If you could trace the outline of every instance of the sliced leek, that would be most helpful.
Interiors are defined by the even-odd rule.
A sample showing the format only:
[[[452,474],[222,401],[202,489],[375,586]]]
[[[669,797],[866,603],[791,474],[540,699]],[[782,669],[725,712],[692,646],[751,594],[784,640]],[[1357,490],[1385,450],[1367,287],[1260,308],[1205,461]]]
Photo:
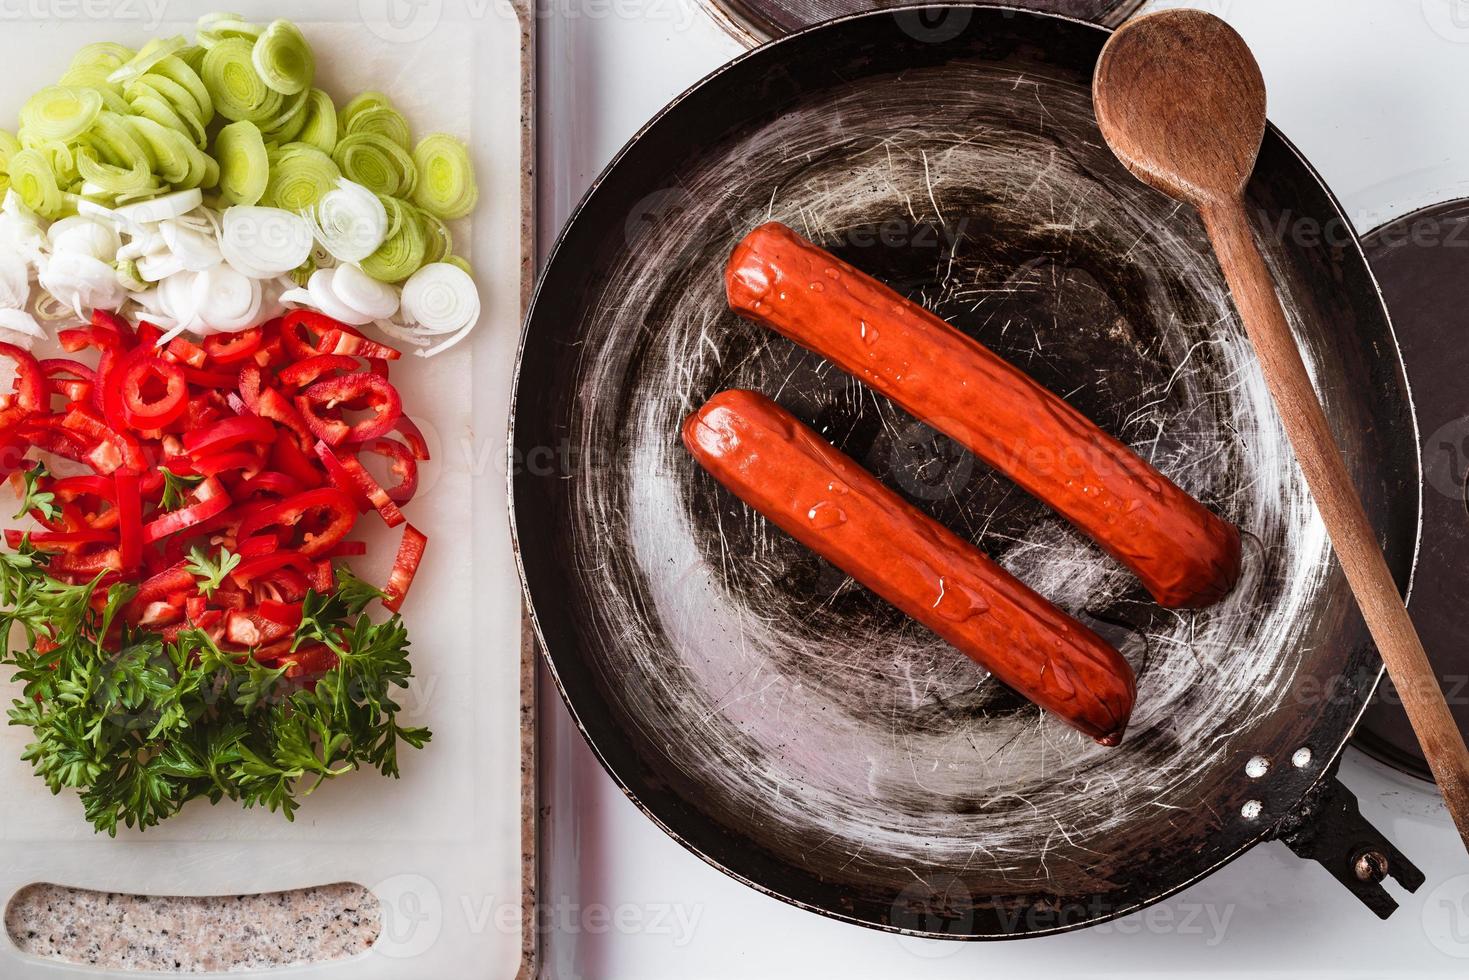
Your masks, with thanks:
[[[297,136],[298,141],[311,145],[329,155],[334,150],[338,136],[338,123],[336,109],[329,95],[321,89],[312,89],[309,94],[302,127]]]
[[[269,178],[261,203],[294,211],[305,211],[317,204],[321,197],[335,187],[341,173],[332,158],[314,146],[303,143],[291,143],[271,154]]]
[[[267,85],[254,68],[251,42],[233,36],[220,41],[205,52],[200,74],[218,114],[230,120],[260,122],[270,119],[281,110],[283,96]]]
[[[256,71],[268,87],[284,95],[292,95],[308,89],[314,77],[315,65],[312,50],[299,29],[290,21],[276,20],[255,40],[252,50],[252,59]]]
[[[412,156],[394,141],[378,133],[349,132],[339,138],[332,157],[346,178],[362,185],[375,193],[393,196],[405,196],[412,191],[418,179]]]
[[[102,95],[95,89],[70,86],[50,86],[40,90],[23,105],[20,114],[20,132],[23,138],[32,136],[39,140],[72,140],[86,131],[95,121],[103,108]]]
[[[231,124],[221,129],[215,140],[215,157],[220,165],[219,190],[220,198],[230,204],[253,206],[264,195],[268,181],[268,159],[263,139],[257,125],[243,120]],[[218,50],[223,44],[211,50]]]
[[[413,150],[413,160],[419,177],[411,195],[414,203],[436,217],[447,220],[463,217],[474,209],[478,196],[472,163],[464,143],[448,134],[434,133],[423,138]]]

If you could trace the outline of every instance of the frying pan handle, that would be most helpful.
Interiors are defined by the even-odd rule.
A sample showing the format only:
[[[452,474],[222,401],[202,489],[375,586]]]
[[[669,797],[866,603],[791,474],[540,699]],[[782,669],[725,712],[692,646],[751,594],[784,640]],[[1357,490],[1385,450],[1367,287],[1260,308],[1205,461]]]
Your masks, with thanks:
[[[1390,876],[1409,892],[1414,892],[1425,882],[1424,874],[1361,814],[1357,798],[1332,773],[1315,788],[1298,811],[1278,827],[1276,836],[1301,858],[1317,861],[1380,918],[1386,919],[1399,907],[1380,882]]]

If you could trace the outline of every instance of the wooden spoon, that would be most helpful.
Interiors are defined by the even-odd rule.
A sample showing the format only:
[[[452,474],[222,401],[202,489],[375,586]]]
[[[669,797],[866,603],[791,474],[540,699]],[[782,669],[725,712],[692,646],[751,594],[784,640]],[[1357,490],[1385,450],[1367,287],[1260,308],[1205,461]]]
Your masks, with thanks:
[[[1331,432],[1251,227],[1242,193],[1256,161],[1266,128],[1266,93],[1260,69],[1242,38],[1221,19],[1200,10],[1175,9],[1142,16],[1123,25],[1106,44],[1095,73],[1093,97],[1102,134],[1121,161],[1140,179],[1200,212],[1291,443],[1345,573],[1465,845],[1469,849],[1469,752],[1446,702]]]

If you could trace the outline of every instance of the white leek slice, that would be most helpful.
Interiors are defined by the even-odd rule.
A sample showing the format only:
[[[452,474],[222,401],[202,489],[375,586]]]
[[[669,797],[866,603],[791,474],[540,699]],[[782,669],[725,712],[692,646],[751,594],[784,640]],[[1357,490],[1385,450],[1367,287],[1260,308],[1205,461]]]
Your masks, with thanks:
[[[388,229],[388,218],[383,204],[374,193],[361,185],[342,177],[334,189],[324,194],[312,213],[316,237],[332,256],[342,262],[355,263],[367,258],[382,244]]]
[[[20,309],[28,304],[30,292],[30,264],[26,257],[11,248],[0,247],[0,308],[13,309]]]
[[[344,304],[335,292],[334,279],[337,269],[321,269],[312,274],[307,287],[313,306],[328,317],[350,325],[363,325],[374,319]]]
[[[262,289],[260,280],[249,277],[223,263],[197,275],[194,291],[199,318],[202,322],[200,329],[206,332],[237,332],[248,328],[256,323],[262,304]]]
[[[345,264],[336,268],[332,281],[332,290],[341,302],[369,320],[389,319],[398,311],[400,302],[398,290],[369,276],[356,266]]]
[[[115,227],[88,216],[79,214],[60,219],[52,224],[46,234],[53,253],[69,251],[87,255],[107,263],[114,261],[120,245],[120,237]]]
[[[313,232],[310,224],[303,216],[278,208],[255,206],[230,207],[223,213],[220,236],[220,249],[228,263],[241,273],[259,279],[271,278],[286,273],[302,264],[309,257],[313,244]]]
[[[405,320],[419,326],[424,333],[439,334],[459,331],[476,323],[480,314],[480,299],[474,280],[459,267],[445,262],[426,265],[413,274],[404,285],[401,298],[401,308]]]
[[[282,304],[291,304],[315,308],[310,292],[304,287],[294,287],[280,293],[279,300]]]
[[[159,232],[169,251],[178,258],[184,269],[200,273],[222,262],[221,249],[211,233],[207,233],[186,223],[181,219],[171,219],[159,223]]]
[[[0,341],[13,344],[29,350],[36,340],[44,340],[47,335],[32,315],[21,309],[0,309]]]
[[[146,224],[179,217],[191,211],[202,203],[202,192],[197,188],[190,188],[118,208],[113,212],[123,220],[135,224]]]
[[[145,281],[154,282],[159,282],[169,277],[185,271],[182,260],[176,255],[166,251],[162,253],[145,255],[137,260],[137,272]]]
[[[126,299],[127,293],[118,282],[111,265],[90,256],[72,252],[62,252],[51,255],[41,266],[38,281],[43,289],[84,318],[84,310],[90,308],[114,309]]]
[[[194,328],[199,310],[199,303],[195,288],[200,274],[191,271],[181,270],[161,280],[157,288],[157,305],[164,314],[186,329]]]

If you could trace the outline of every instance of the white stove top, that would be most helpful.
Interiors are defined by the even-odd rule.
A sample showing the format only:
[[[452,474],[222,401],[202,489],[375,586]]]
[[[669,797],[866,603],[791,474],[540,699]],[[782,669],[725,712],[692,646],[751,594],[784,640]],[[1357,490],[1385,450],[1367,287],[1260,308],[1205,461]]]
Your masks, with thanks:
[[[1252,977],[1402,978],[1469,975],[1469,864],[1439,798],[1350,749],[1340,779],[1359,797],[1363,814],[1427,874],[1429,882],[1414,896],[1387,884],[1402,908],[1381,922],[1318,865],[1299,860],[1281,844],[1266,844],[1182,894],[1127,918],[1063,936],[1006,943],[967,944],[914,940],[842,924],[764,897],[706,865],[657,829],[624,797],[595,761],[548,680],[542,694],[543,811],[547,818],[542,921],[549,927],[542,975],[555,980],[802,980],[989,976],[1112,977],[1146,973]],[[1422,205],[1469,194],[1469,0],[1209,0],[1181,3],[1150,4],[1206,8],[1230,21],[1255,49],[1271,89],[1271,117],[1317,167],[1362,232]],[[539,6],[539,204],[543,252],[592,180],[631,135],[670,99],[742,50],[691,0],[564,0]]]

